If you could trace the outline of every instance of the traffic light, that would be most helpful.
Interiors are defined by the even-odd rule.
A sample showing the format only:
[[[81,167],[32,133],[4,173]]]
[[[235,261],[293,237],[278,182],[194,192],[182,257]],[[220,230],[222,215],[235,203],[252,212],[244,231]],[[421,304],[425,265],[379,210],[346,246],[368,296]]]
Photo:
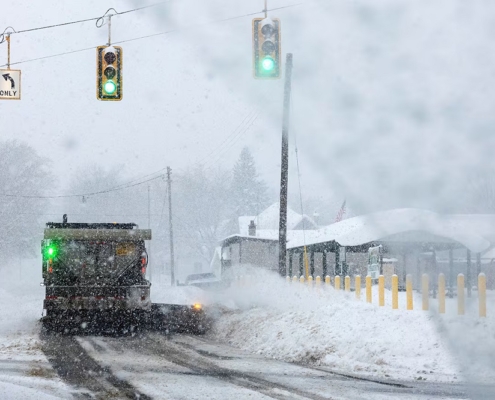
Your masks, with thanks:
[[[123,68],[123,52],[121,47],[117,46],[99,46],[97,49],[97,99],[107,101],[118,101],[122,100],[123,94],[123,76],[122,72]]]
[[[253,21],[253,58],[254,76],[257,78],[271,79],[280,77],[281,65],[281,56],[280,23],[280,19],[262,18],[255,18]]]

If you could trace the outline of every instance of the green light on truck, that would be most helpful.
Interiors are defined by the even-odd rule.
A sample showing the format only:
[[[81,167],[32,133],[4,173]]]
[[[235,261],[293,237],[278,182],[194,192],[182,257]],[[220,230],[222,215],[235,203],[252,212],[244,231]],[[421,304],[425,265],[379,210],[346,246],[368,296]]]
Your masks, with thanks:
[[[46,247],[45,248],[44,250],[45,258],[52,258],[56,257],[58,248],[54,245],[50,245]]]

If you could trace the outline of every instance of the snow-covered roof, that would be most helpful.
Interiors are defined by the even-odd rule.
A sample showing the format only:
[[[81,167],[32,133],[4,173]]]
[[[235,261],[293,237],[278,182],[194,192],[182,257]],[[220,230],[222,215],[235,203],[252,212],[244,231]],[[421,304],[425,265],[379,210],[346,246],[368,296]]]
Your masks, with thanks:
[[[271,205],[257,216],[242,216],[238,218],[239,224],[239,233],[242,235],[248,235],[248,226],[253,219],[258,230],[275,230],[278,232],[279,227],[280,207],[278,202]],[[287,212],[287,229],[291,230],[296,228],[301,229],[300,225],[304,219],[305,222],[305,228],[309,230],[316,228],[316,224],[313,219],[306,215],[307,214],[301,215],[288,207]]]
[[[242,234],[236,234],[230,235],[222,240],[224,242],[230,239],[235,238],[254,239],[265,240],[277,241],[278,243],[279,237],[279,230],[269,229],[263,230],[257,230],[255,236],[246,235]],[[305,235],[308,231],[303,232],[302,230],[287,230],[287,241],[290,243],[291,240],[303,240]]]
[[[481,257],[482,259],[493,260],[495,259],[495,247],[493,248],[492,248],[483,253]]]
[[[440,215],[431,211],[416,209],[395,209],[351,218],[313,231],[306,231],[304,240],[300,237],[289,241],[288,248],[299,247],[305,245],[335,241],[342,246],[356,246],[376,241],[385,241],[390,236],[409,231],[421,231],[458,242],[474,252],[482,252],[490,247],[490,241],[485,238],[477,232],[475,224],[465,223],[460,219]]]

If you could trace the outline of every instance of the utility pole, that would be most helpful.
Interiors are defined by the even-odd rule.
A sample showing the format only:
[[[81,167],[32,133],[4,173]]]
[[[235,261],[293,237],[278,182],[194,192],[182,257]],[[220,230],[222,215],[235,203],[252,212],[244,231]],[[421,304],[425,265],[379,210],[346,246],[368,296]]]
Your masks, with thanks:
[[[147,188],[148,190],[148,229],[151,229],[151,223],[150,204],[150,186],[149,184]],[[152,272],[151,263],[149,269],[148,267],[149,273],[149,277],[151,282],[152,276]],[[151,242],[148,247],[148,258],[151,254]]]
[[[291,80],[292,70],[292,62],[293,58],[292,53],[288,53],[286,57],[286,68],[284,94],[283,112],[282,133],[281,167],[280,203],[279,234],[279,273],[282,277],[286,275],[286,255],[287,233],[287,205],[288,183],[288,141],[290,113]]]
[[[170,255],[171,277],[171,285],[174,286],[175,284],[175,278],[174,255],[174,247],[173,234],[172,211],[172,206],[171,183],[171,168],[167,166],[167,176],[168,192],[169,214],[169,225],[170,233],[169,231],[170,241]]]

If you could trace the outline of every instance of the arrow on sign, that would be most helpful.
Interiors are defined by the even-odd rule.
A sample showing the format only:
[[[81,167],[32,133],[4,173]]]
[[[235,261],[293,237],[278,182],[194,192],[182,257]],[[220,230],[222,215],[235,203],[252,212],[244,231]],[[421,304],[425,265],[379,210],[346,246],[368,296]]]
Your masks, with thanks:
[[[13,78],[9,75],[9,73],[2,75],[5,80],[5,81],[10,80],[11,82],[11,89],[15,89],[15,82]]]

